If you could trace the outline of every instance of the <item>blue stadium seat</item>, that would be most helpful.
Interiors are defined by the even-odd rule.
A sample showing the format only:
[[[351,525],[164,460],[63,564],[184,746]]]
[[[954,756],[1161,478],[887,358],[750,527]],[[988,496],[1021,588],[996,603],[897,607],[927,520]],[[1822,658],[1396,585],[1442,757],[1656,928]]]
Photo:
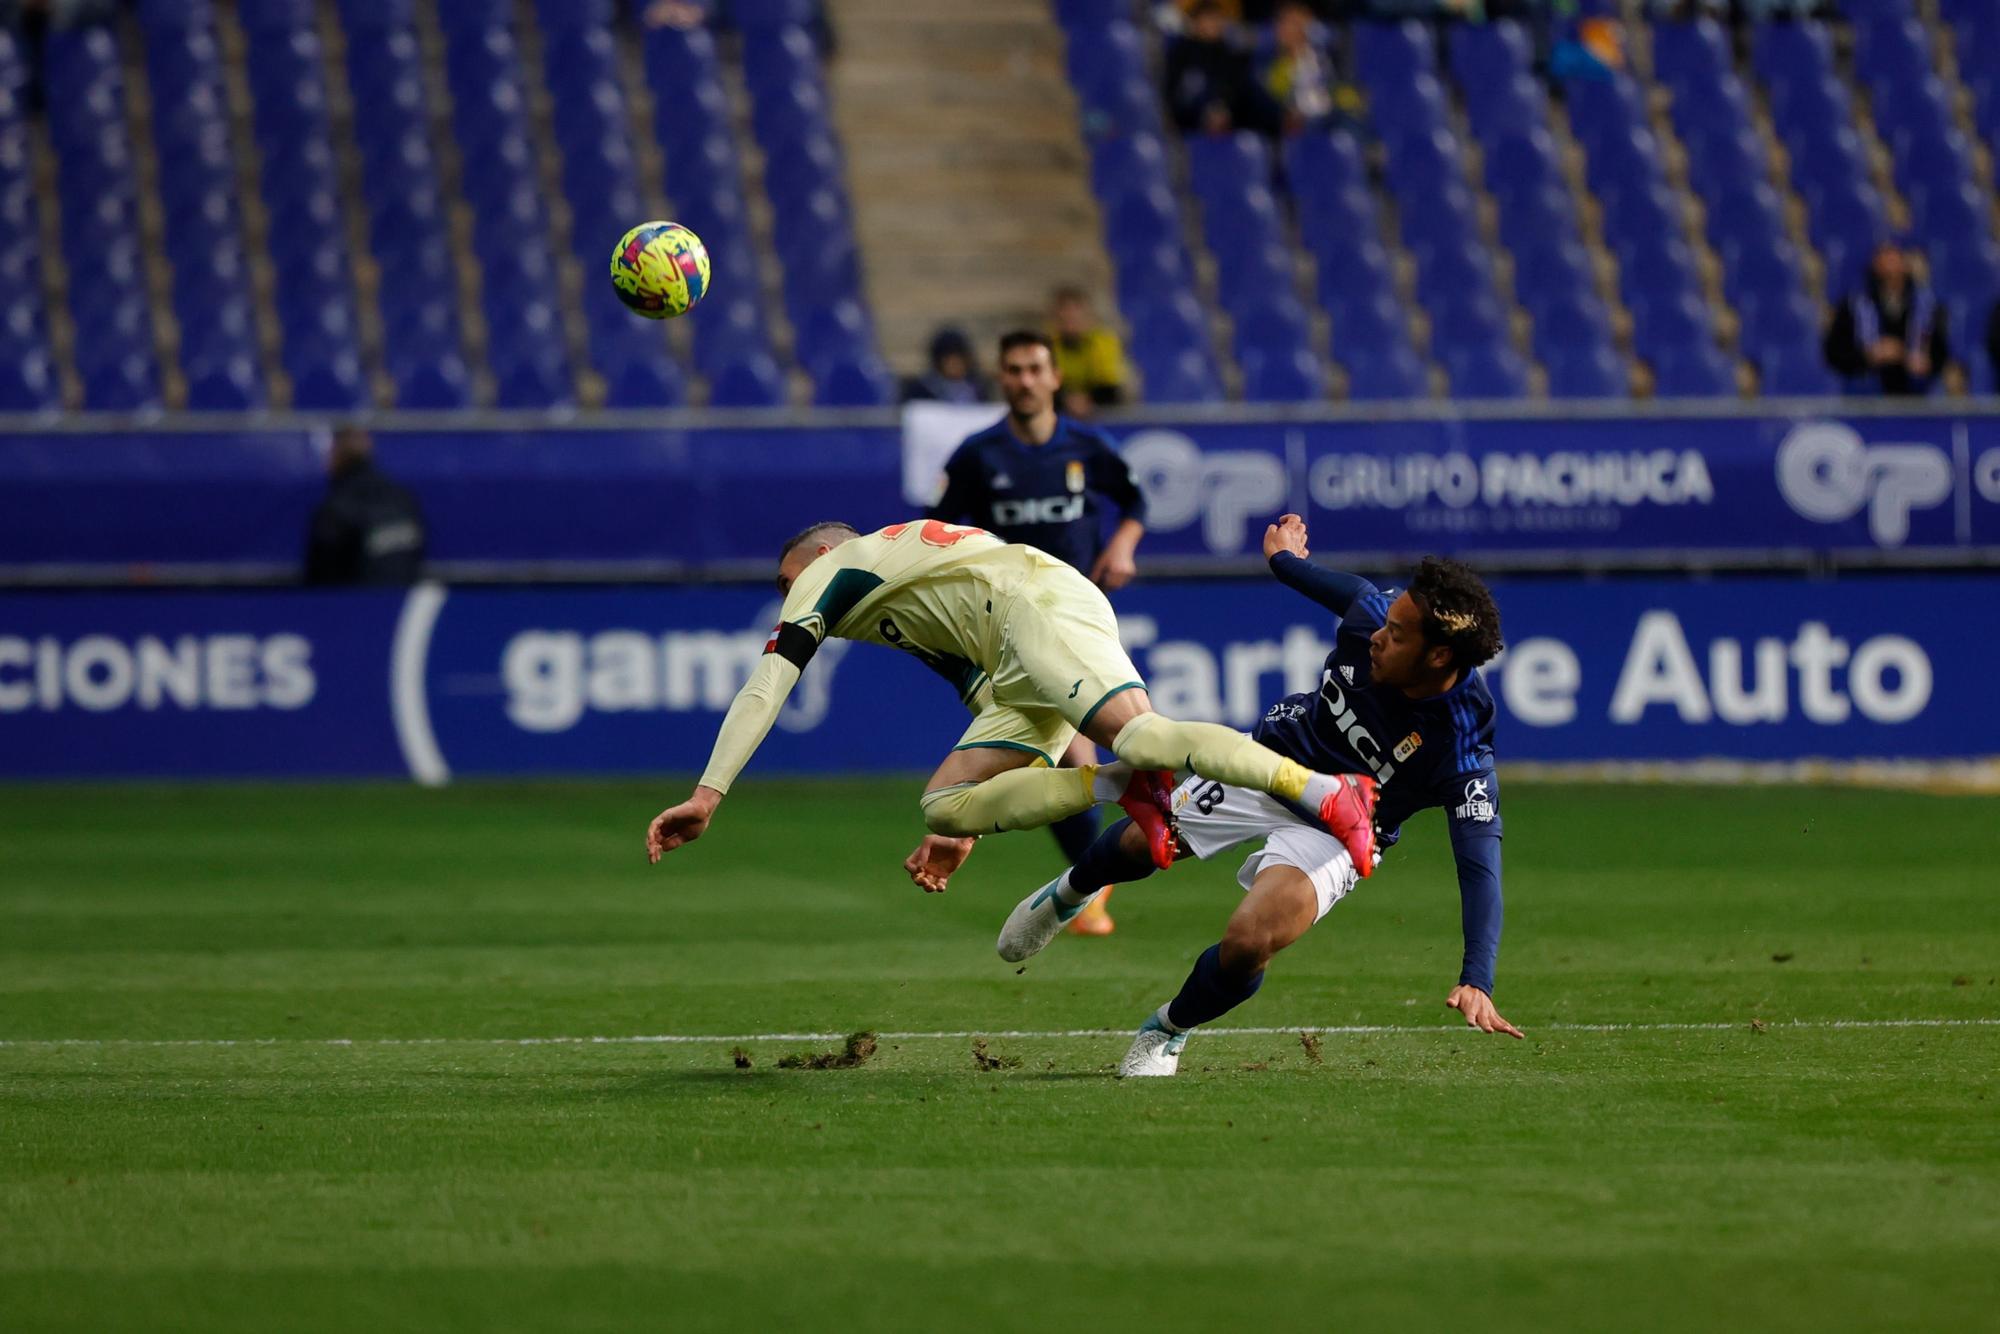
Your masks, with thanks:
[[[1188,348],[1158,360],[1138,359],[1146,398],[1153,403],[1176,404],[1212,402],[1222,398],[1222,388],[1212,365],[1203,351]]]
[[[1405,344],[1356,346],[1339,355],[1349,378],[1348,398],[1358,401],[1384,401],[1423,398],[1429,395],[1427,374],[1422,363]]]
[[[1629,383],[1623,364],[1609,347],[1584,347],[1556,350],[1544,358],[1549,379],[1548,386],[1551,397],[1561,399],[1621,398],[1629,394]]]
[[[1286,350],[1274,348],[1253,347],[1239,356],[1244,378],[1244,397],[1250,402],[1309,402],[1321,400],[1326,396],[1325,374],[1318,360],[1307,348],[1301,346]]]
[[[1528,372],[1525,364],[1513,349],[1502,344],[1452,346],[1441,354],[1454,397],[1473,399],[1516,399],[1525,397],[1529,390]]]
[[[52,410],[60,406],[60,389],[55,367],[46,347],[39,344],[9,349],[0,359],[0,412],[32,413]]]
[[[1730,363],[1712,343],[1700,343],[1661,351],[1651,358],[1655,374],[1656,392],[1660,397],[1735,397],[1737,386]]]
[[[730,364],[710,376],[710,405],[717,407],[779,407],[786,401],[783,376],[774,360],[766,353],[758,352]]]
[[[606,389],[606,406],[621,409],[667,408],[681,406],[686,400],[685,378],[658,342],[649,340],[619,340],[617,346],[593,347],[593,362],[604,376]],[[643,348],[642,353],[625,350],[634,346]]]
[[[814,378],[814,401],[816,405],[828,407],[874,407],[894,402],[895,380],[878,358],[866,352],[861,355],[839,359],[828,364]]]
[[[1768,396],[1830,396],[1838,394],[1841,388],[1839,380],[1825,364],[1816,341],[1770,347],[1751,359],[1759,366],[1762,393]]]

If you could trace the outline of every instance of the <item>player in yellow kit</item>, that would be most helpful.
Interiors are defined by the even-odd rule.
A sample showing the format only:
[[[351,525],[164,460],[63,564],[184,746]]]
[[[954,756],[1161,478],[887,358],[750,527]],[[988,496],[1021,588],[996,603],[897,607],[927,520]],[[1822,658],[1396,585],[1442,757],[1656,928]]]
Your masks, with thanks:
[[[1153,712],[1143,683],[1118,640],[1114,615],[1102,592],[1071,567],[1029,546],[1005,543],[985,531],[931,520],[900,523],[863,536],[843,523],[820,523],[793,538],[782,550],[777,584],[785,597],[780,624],[724,720],[707,767],[690,798],[655,817],[646,836],[650,861],[701,836],[729,788],[766,735],[806,664],[827,635],[885,645],[911,653],[952,679],[975,712],[972,723],[927,784],[921,803],[937,868],[932,885],[922,864],[911,866],[913,879],[938,889],[979,835],[1042,826],[1102,802],[1117,802],[1146,833],[1157,866],[1171,866],[1175,852],[1169,805],[1172,771],[1183,768],[1227,784],[1263,791],[1312,811],[1350,850],[1356,867],[1373,869],[1375,781],[1363,775],[1319,775],[1224,726],[1173,721]],[[1101,766],[1051,767],[1079,731],[1111,750],[1118,762]]]

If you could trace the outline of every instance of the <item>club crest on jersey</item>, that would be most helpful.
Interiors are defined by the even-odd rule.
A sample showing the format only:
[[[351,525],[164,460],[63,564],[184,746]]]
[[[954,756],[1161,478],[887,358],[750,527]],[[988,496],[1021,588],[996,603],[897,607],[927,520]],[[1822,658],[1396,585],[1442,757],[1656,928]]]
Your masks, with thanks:
[[[1463,803],[1454,809],[1453,814],[1455,818],[1483,823],[1492,821],[1496,815],[1496,810],[1490,796],[1488,780],[1482,776],[1470,780],[1465,786]]]
[[[1071,494],[1081,494],[1085,488],[1085,466],[1081,460],[1072,460],[1067,463],[1065,471],[1066,487]]]
[[[1400,763],[1408,760],[1422,744],[1423,739],[1419,732],[1413,731],[1400,742],[1394,749],[1392,753],[1395,760]]]

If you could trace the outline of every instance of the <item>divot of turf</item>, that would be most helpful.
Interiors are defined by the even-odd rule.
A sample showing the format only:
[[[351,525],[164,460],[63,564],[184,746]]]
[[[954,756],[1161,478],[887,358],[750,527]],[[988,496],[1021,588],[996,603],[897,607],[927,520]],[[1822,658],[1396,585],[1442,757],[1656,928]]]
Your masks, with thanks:
[[[863,1065],[876,1054],[878,1047],[876,1035],[872,1032],[863,1031],[849,1035],[841,1052],[835,1052],[789,1055],[777,1061],[778,1069],[851,1069]]]
[[[982,1038],[975,1038],[972,1043],[971,1051],[972,1059],[976,1069],[983,1072],[1019,1067],[1022,1063],[1019,1057],[994,1055],[989,1052],[986,1041]]]

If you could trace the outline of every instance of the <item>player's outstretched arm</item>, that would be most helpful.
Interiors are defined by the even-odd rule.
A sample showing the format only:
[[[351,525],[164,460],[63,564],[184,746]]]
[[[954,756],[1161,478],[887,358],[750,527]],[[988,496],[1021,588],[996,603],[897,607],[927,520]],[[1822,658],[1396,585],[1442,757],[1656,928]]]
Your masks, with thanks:
[[[1489,1033],[1502,1033],[1521,1039],[1525,1034],[1499,1014],[1488,994],[1477,987],[1461,984],[1452,989],[1445,1003],[1447,1007],[1460,1011],[1468,1026]]]
[[[976,839],[932,834],[926,836],[903,864],[912,881],[927,893],[945,893],[949,879],[971,855]]]
[[[1323,568],[1310,562],[1307,542],[1308,530],[1302,518],[1295,514],[1284,514],[1277,523],[1267,527],[1263,550],[1273,574],[1285,585],[1310,598],[1338,616],[1344,616],[1356,598],[1374,591],[1374,586],[1359,576]]]
[[[656,864],[662,855],[696,839],[704,833],[724,795],[769,732],[788,694],[800,678],[801,668],[779,652],[767,650],[732,703],[720,729],[709,762],[691,798],[662,812],[649,826],[647,837],[648,861]]]

